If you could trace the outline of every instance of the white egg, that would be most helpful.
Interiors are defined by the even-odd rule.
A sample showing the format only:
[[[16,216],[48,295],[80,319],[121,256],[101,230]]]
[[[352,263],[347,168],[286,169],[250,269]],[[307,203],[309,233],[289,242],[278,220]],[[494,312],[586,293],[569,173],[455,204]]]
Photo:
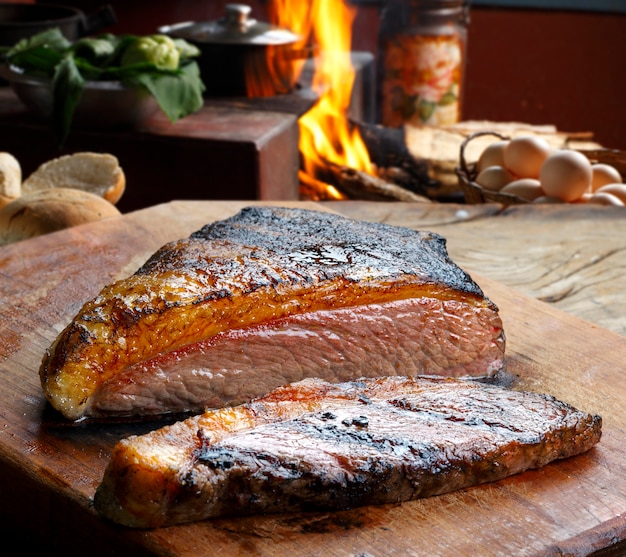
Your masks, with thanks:
[[[602,186],[594,193],[609,193],[617,197],[623,201],[626,205],[626,184],[622,183],[613,183]]]
[[[591,188],[593,192],[597,191],[601,187],[608,184],[619,183],[623,182],[622,177],[617,169],[610,165],[601,163],[592,164],[592,181]]]
[[[541,167],[544,162],[552,150],[547,141],[539,137],[528,135],[513,137],[504,150],[504,166],[515,175],[521,178],[538,178]]]
[[[504,149],[508,144],[508,140],[501,140],[493,143],[486,147],[481,154],[477,162],[477,170],[479,172],[490,166],[504,166]]]
[[[530,178],[522,178],[511,182],[504,186],[500,191],[502,193],[506,193],[520,197],[529,201],[531,201],[539,197],[545,195],[538,180]]]
[[[482,170],[475,179],[475,182],[484,188],[491,191],[499,191],[504,186],[514,180],[515,180],[515,176],[511,174],[508,170],[500,166],[491,166]]]
[[[624,202],[616,196],[610,193],[604,192],[594,192],[589,198],[587,202],[589,204],[596,204],[610,206],[624,206]]]
[[[574,201],[582,196],[591,186],[592,171],[590,161],[581,153],[571,150],[561,149],[555,151],[547,157],[540,170],[539,179],[543,190],[547,196],[558,198],[568,202]]]

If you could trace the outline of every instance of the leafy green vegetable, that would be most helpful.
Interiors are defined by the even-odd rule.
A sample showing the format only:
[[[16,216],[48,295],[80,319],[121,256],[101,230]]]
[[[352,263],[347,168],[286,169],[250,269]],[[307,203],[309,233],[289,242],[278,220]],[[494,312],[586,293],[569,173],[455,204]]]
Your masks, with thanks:
[[[151,35],[145,36],[104,34],[97,37],[87,37],[70,44],[58,29],[50,29],[27,39],[23,39],[11,47],[0,50],[0,55],[5,63],[23,73],[51,79],[53,95],[53,106],[51,125],[58,142],[63,145],[69,133],[75,110],[79,103],[87,81],[119,81],[130,87],[141,87],[149,91],[168,118],[173,122],[199,110],[203,103],[202,95],[205,89],[197,63],[193,59],[201,53],[196,47],[181,39],[173,39],[164,35]]]
[[[180,52],[171,38],[165,35],[152,35],[141,37],[126,48],[121,60],[121,65],[126,66],[145,62],[153,64],[156,67],[163,70],[175,70],[178,68],[180,59]]]
[[[198,57],[201,53],[199,49],[194,45],[188,42],[183,39],[178,38],[174,38],[174,43],[179,51],[180,57],[184,59],[189,58],[193,58]]]
[[[181,68],[180,74],[175,76],[166,74],[157,76],[144,73],[137,74],[132,80],[142,85],[157,99],[161,99],[160,107],[172,122],[186,115],[183,107],[194,106],[201,107],[203,103],[202,94],[195,85],[200,78],[198,65],[194,64],[187,64]]]
[[[42,77],[49,77],[53,75],[56,67],[61,61],[64,53],[71,45],[58,29],[50,29],[30,38],[22,39],[12,47],[4,47],[3,58],[13,66],[18,67],[26,73]]]
[[[56,48],[48,44],[35,42],[31,44],[20,41],[13,49],[8,51],[5,56],[6,60],[12,65],[21,68],[24,72],[39,76],[51,76],[63,57],[63,53],[67,47],[62,47]]]
[[[71,56],[66,56],[56,67],[53,82],[53,97],[52,124],[53,130],[58,130],[57,139],[61,145],[64,143],[69,132],[75,109],[81,98],[85,82]]]

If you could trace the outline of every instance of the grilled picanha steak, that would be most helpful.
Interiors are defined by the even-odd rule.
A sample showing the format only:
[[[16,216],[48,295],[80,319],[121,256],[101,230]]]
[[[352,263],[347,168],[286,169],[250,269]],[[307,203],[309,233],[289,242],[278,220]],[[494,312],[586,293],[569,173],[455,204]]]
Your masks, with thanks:
[[[108,519],[132,527],[157,527],[221,516],[234,516],[246,514],[344,509],[363,505],[399,502],[440,494],[502,478],[583,452],[601,440],[601,418],[578,410],[549,396],[513,390],[476,381],[438,377],[405,377],[395,376],[335,384],[312,378],[277,389],[266,396],[239,406],[213,410],[140,436],[131,436],[117,443],[94,499],[95,508]]]
[[[364,376],[439,374],[450,376],[489,376],[501,369],[505,342],[499,311],[468,275],[449,259],[442,236],[400,227],[356,221],[321,211],[268,207],[251,207],[230,218],[206,226],[189,237],[163,246],[133,275],[105,287],[98,296],[87,302],[47,351],[40,372],[43,389],[52,406],[68,418],[142,416],[176,412],[202,412],[205,408],[244,403],[279,386],[313,376],[336,382]]]

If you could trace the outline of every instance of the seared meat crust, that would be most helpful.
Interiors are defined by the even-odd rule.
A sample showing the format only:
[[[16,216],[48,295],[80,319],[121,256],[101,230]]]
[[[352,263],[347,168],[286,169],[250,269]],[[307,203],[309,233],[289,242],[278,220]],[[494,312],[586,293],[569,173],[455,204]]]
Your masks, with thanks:
[[[213,410],[141,436],[132,436],[117,443],[94,499],[96,510],[111,520],[132,527],[151,528],[221,516],[236,516],[244,514],[343,509],[355,506],[396,502],[431,496],[495,480],[584,452],[601,440],[601,417],[582,412],[549,396],[526,392],[520,392],[467,380],[427,377],[387,377],[336,384],[310,379],[277,389],[268,395],[240,406]]]
[[[87,302],[46,353],[40,369],[42,387],[49,402],[67,418],[77,419],[99,413],[92,409],[93,398],[105,384],[113,394],[122,372],[165,353],[180,350],[233,331],[241,331],[304,314],[420,298],[459,303],[473,311],[491,314],[485,340],[489,348],[479,347],[475,352],[486,354],[483,369],[473,371],[468,375],[490,375],[499,369],[504,349],[504,335],[496,306],[486,298],[476,283],[448,258],[444,239],[435,234],[380,224],[355,221],[333,214],[308,210],[265,207],[251,207],[228,219],[210,224],[188,237],[163,246],[133,275],[105,287],[94,299]],[[147,391],[129,403],[128,415],[203,409],[207,401],[184,401],[178,406],[147,409],[141,401],[150,397]],[[435,372],[442,373],[459,366],[459,361],[451,361]],[[443,315],[442,329],[449,327]],[[133,382],[127,373],[123,380]]]

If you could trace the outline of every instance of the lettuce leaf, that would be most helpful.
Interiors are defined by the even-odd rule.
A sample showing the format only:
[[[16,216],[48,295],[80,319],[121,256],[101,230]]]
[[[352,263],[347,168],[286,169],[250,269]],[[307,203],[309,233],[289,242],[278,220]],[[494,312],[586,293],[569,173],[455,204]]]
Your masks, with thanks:
[[[3,57],[9,64],[20,68],[25,72],[40,76],[51,77],[54,73],[56,67],[62,59],[66,50],[70,47],[70,43],[57,28],[54,28],[43,32],[31,37],[20,40],[12,47],[5,51]]]
[[[180,68],[180,73],[175,75],[155,72],[147,73],[137,73],[135,77],[128,81],[137,83],[146,88],[152,95],[172,123],[198,110],[203,106],[202,94],[205,88],[200,78],[199,66],[194,62],[188,62]]]
[[[181,60],[177,70],[163,70],[150,63],[140,63],[124,66],[120,62],[126,48],[141,38],[141,36],[104,34],[96,37],[85,37],[71,44],[58,29],[54,28],[18,42],[12,47],[0,49],[0,56],[6,64],[19,68],[24,74],[48,77],[52,82],[53,105],[51,119],[52,132],[61,147],[66,140],[70,130],[75,111],[81,99],[86,81],[121,81],[125,86],[145,88],[155,99],[161,109],[172,123],[200,109],[203,104],[204,84],[201,79],[199,67],[193,58],[199,55],[198,49],[182,40],[175,43],[180,52]]]
[[[77,67],[72,56],[67,56],[57,65],[53,80],[53,101],[51,119],[51,125],[53,133],[59,145],[63,145],[65,142],[69,133],[75,110],[82,96],[84,88],[85,81]]]

